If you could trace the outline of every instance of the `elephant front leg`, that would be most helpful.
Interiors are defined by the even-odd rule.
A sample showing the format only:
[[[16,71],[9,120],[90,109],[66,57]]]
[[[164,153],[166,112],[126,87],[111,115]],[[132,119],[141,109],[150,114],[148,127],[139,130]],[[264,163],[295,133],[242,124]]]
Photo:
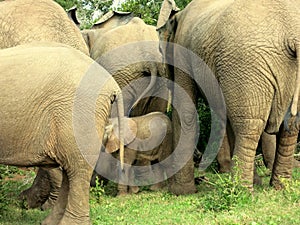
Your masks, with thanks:
[[[173,160],[173,165],[169,165],[167,169],[167,174],[176,174],[169,179],[169,188],[171,192],[177,195],[182,194],[190,194],[196,192],[196,188],[194,180],[194,168],[193,155],[196,144],[197,139],[197,119],[198,117],[195,103],[196,91],[193,87],[194,87],[193,81],[187,78],[187,82],[183,83],[179,80],[175,80],[173,103],[172,123],[173,127],[173,146],[174,150],[171,156]],[[192,87],[188,92],[176,84],[182,84],[182,87]],[[182,76],[186,76],[184,73]]]
[[[280,189],[284,188],[283,179],[291,179],[292,175],[292,170],[294,165],[293,163],[294,158],[293,156],[297,141],[299,129],[298,125],[295,126],[296,122],[296,117],[291,117],[288,122],[289,131],[285,129],[283,125],[280,127],[279,137],[277,141],[277,146],[274,164],[270,184],[276,188],[274,189]]]
[[[41,209],[44,210],[45,210],[49,209],[53,207],[58,197],[60,191],[62,180],[62,170],[59,168],[52,168],[54,169],[49,169],[48,172],[50,184],[50,190],[49,197],[46,202],[42,205]]]
[[[43,169],[44,168],[38,168],[37,174],[31,187],[25,190],[20,194],[19,198],[22,202],[25,208],[29,209],[32,208],[37,208],[42,206],[47,200],[49,196],[51,187],[49,177],[48,171]]]
[[[218,153],[217,158],[219,170],[220,173],[227,173],[231,171],[232,162],[231,157],[229,141],[227,135],[225,135],[223,141],[222,145]]]

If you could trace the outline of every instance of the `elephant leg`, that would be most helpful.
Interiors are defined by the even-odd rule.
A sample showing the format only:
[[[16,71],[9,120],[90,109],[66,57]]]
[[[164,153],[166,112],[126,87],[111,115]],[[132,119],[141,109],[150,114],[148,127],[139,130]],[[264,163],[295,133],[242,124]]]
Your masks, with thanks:
[[[236,171],[240,173],[243,185],[249,188],[250,191],[253,191],[254,172],[255,168],[254,166],[254,162],[256,151],[260,137],[263,131],[265,124],[264,120],[255,119],[257,120],[244,120],[239,125],[237,122],[233,128],[235,131],[235,140],[234,155],[236,156],[236,160],[238,160],[233,163],[237,163],[238,171]]]
[[[132,171],[131,175],[130,173],[131,179],[135,179],[137,184],[139,183],[139,180],[143,180],[146,174],[149,172],[148,169],[151,164],[151,161],[147,160],[149,159],[140,158],[137,160],[136,161],[134,165],[137,166],[139,166],[139,170],[136,170],[136,171],[135,175]],[[139,186],[135,185],[136,186],[130,186],[129,191],[130,189],[130,193],[138,193],[139,191]]]
[[[265,132],[262,133],[261,140],[262,150],[263,158],[265,165],[268,169],[272,171],[274,161],[275,157],[276,147],[276,135],[269,134]]]
[[[297,118],[295,117],[291,117],[288,122],[288,130],[286,130],[282,124],[277,142],[277,146],[274,164],[271,179],[270,184],[276,188],[274,189],[282,189],[284,186],[281,179],[291,179],[292,175],[292,170],[294,165],[293,162],[294,158],[293,154],[296,147],[297,140],[299,129],[298,124],[295,126]]]
[[[197,140],[197,119],[198,117],[196,109],[196,96],[197,90],[193,81],[187,75],[180,71],[176,71],[175,78],[172,119],[173,133],[173,148],[172,159],[173,163],[166,169],[173,170],[166,173],[168,174],[175,174],[169,180],[169,190],[176,195],[183,194],[189,194],[194,193],[197,191],[194,180],[194,168],[193,155]],[[189,90],[184,90],[180,87],[189,87]]]
[[[42,223],[42,225],[54,225],[59,224],[59,223],[62,218],[65,211],[68,200],[69,188],[69,183],[67,175],[65,171],[62,171],[62,181],[60,190],[57,201],[55,203],[54,207],[53,207],[51,212]]]
[[[50,190],[49,197],[46,202],[41,206],[42,210],[46,210],[52,208],[54,205],[56,200],[57,200],[60,190],[62,182],[62,170],[59,168],[55,168],[51,169],[48,169],[48,172],[50,184]]]
[[[232,162],[231,157],[232,159],[231,155],[229,142],[227,134],[225,134],[222,145],[217,156],[218,165],[219,169],[218,169],[220,173],[227,173],[231,171]]]
[[[217,156],[217,160],[219,165],[219,172],[222,173],[226,173],[231,171],[232,165],[232,158],[233,154],[234,144],[235,139],[234,138],[234,134],[231,126],[229,122],[229,120],[227,123],[226,132],[224,136],[223,142],[221,147]]]
[[[79,163],[72,165],[66,170],[69,183],[69,192],[64,191],[61,193],[67,195],[67,204],[62,218],[59,224],[62,225],[77,224],[90,225],[89,214],[89,200],[90,180],[92,176],[93,169],[83,158],[77,159]],[[59,200],[59,205],[63,206],[64,205],[60,202],[61,190],[59,196],[58,202]]]
[[[38,168],[37,174],[31,187],[25,190],[20,194],[19,198],[23,203],[25,208],[29,209],[32,208],[38,208],[42,206],[46,201],[48,198],[50,194],[50,190],[51,188],[48,171],[42,168]]]
[[[153,167],[153,171],[155,178],[157,178],[159,180],[164,180],[164,171],[162,167]],[[150,190],[155,191],[159,190],[165,187],[166,186],[166,182],[165,181],[161,181],[161,182],[156,183],[150,186]]]

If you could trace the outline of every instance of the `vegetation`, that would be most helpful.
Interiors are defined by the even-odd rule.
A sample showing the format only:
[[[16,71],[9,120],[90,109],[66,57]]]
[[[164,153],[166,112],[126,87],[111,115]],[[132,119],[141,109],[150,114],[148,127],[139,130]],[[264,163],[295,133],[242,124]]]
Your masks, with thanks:
[[[241,186],[239,172],[233,174],[216,174],[213,166],[205,174],[205,178],[197,185],[198,193],[186,196],[175,196],[165,191],[157,192],[151,192],[146,186],[140,194],[116,198],[117,188],[115,183],[110,182],[105,186],[98,180],[95,187],[91,188],[90,197],[91,219],[94,224],[222,224],[247,224],[251,225],[268,224],[300,224],[300,169],[294,169],[293,181],[284,181],[286,189],[282,191],[276,191],[269,186],[269,177],[265,167],[260,163],[259,172],[263,179],[263,187],[256,187],[253,196]],[[30,210],[22,209],[18,197],[19,193],[30,186],[33,181],[35,174],[33,169],[20,170],[15,167],[0,166],[0,225],[25,225],[40,224],[50,211]],[[66,10],[72,7],[77,6],[84,28],[90,27],[97,19],[96,11],[100,11],[98,17],[112,8],[113,0],[55,0]],[[128,0],[116,9],[116,10],[133,12],[135,16],[141,17],[147,23],[152,25],[156,24],[162,0]],[[198,106],[200,125],[200,138],[198,148],[204,150],[210,131],[210,112],[207,104],[204,100],[200,100]],[[183,9],[191,0],[176,0],[178,6]],[[199,177],[198,173],[194,174]]]
[[[150,192],[146,186],[140,194],[121,197],[115,197],[117,185],[111,182],[104,186],[98,182],[95,188],[91,188],[90,204],[91,214],[91,219],[94,224],[181,224],[247,224],[251,225],[266,224],[300,224],[300,188],[300,169],[295,169],[293,175],[293,181],[288,182],[287,188],[283,191],[276,191],[269,186],[268,183],[270,177],[264,174],[265,168],[261,167],[259,171],[263,178],[263,187],[255,187],[255,192],[252,196],[240,186],[239,177],[226,174],[216,174],[213,169],[206,172],[204,180],[197,186],[198,190],[197,194],[185,196],[175,196],[164,191],[158,192]],[[31,210],[26,210],[21,208],[18,201],[18,194],[24,189],[29,186],[28,180],[32,181],[33,177],[32,170],[20,171],[13,168],[10,173],[12,179],[1,180],[0,193],[1,198],[0,205],[0,225],[28,225],[39,224],[47,215],[49,211],[44,212],[37,209]],[[20,173],[25,177],[21,179],[13,179],[14,176],[19,176]],[[12,168],[6,166],[5,170]]]
[[[67,10],[75,6],[78,10],[78,14],[79,18],[82,23],[80,28],[88,28],[92,26],[101,16],[110,10],[116,10],[126,12],[132,12],[136,16],[141,18],[148,24],[152,25],[156,25],[159,13],[160,8],[163,0],[133,0],[119,1],[123,3],[117,6],[113,5],[114,0],[54,0],[58,3],[66,10]],[[179,8],[183,8],[192,0],[175,0]]]

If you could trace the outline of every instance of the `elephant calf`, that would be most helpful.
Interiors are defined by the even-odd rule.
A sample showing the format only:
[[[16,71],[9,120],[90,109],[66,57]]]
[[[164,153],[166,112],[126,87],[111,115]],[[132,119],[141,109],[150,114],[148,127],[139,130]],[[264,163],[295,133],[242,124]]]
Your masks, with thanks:
[[[128,186],[145,185],[159,183],[151,187],[153,188],[158,187],[164,179],[163,169],[160,163],[155,164],[151,166],[149,162],[155,160],[161,162],[171,154],[172,149],[172,131],[170,119],[164,114],[160,112],[153,112],[142,116],[127,118],[125,120],[124,144],[125,144],[124,154],[125,172],[119,181],[118,190],[120,195],[128,193]],[[106,148],[106,152],[112,153],[118,150],[119,142],[115,132],[118,128],[118,124],[116,118],[114,118],[109,120],[109,124],[106,128],[105,135],[107,139]],[[142,173],[144,176],[142,181],[135,181],[131,179],[133,170],[135,175]],[[138,166],[130,166],[136,161],[146,163]],[[145,169],[148,171],[156,172],[145,174]],[[137,190],[133,191],[137,193]]]

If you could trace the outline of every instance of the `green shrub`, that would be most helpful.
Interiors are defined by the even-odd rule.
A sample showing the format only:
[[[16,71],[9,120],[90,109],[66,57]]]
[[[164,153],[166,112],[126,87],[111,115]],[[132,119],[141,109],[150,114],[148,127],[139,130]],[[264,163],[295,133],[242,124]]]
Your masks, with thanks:
[[[218,211],[229,210],[234,207],[243,205],[251,203],[252,198],[251,194],[247,188],[243,184],[241,177],[241,173],[236,159],[234,159],[236,163],[234,167],[232,168],[233,172],[224,174],[217,174],[218,179],[213,184],[213,190],[204,197],[204,210],[213,211]]]
[[[103,186],[103,181],[100,181],[98,177],[96,177],[96,179],[95,183],[96,183],[95,187],[91,187],[90,192],[91,197],[92,201],[94,201],[96,203],[100,203],[100,199],[105,193],[104,184]]]

